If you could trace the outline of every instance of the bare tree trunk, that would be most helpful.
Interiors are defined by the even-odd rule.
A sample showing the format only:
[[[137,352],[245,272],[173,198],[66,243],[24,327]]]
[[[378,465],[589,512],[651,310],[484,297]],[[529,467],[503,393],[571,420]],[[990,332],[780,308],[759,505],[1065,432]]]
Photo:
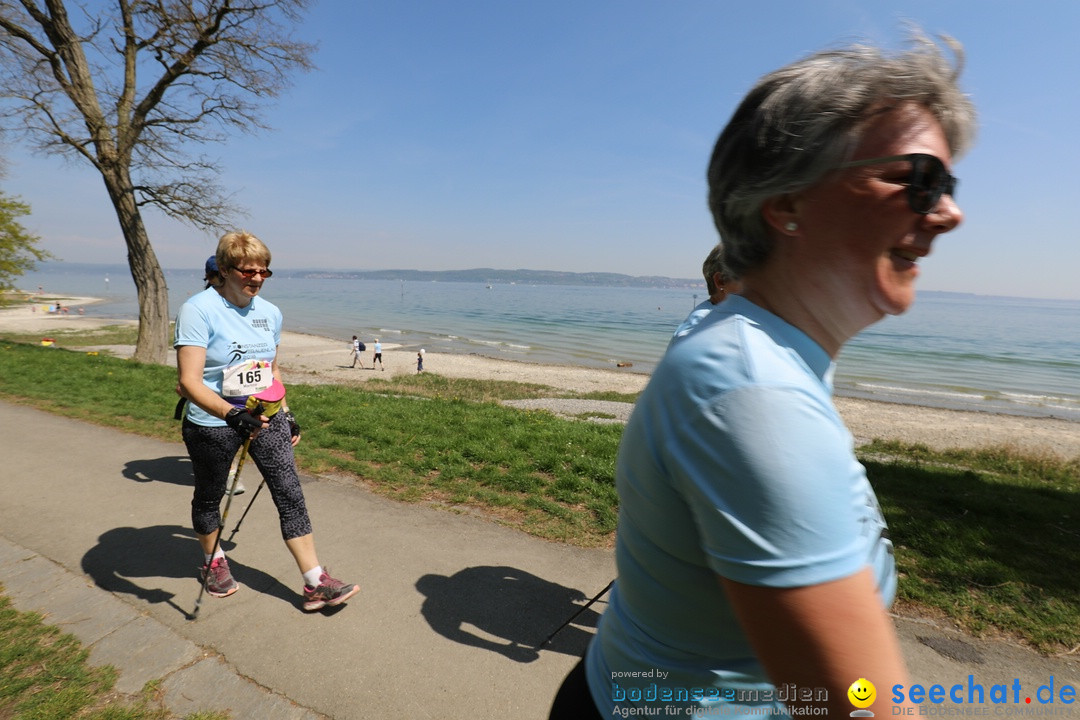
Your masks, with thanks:
[[[134,358],[140,362],[165,363],[169,344],[169,309],[166,281],[142,221],[140,207],[150,205],[175,218],[216,234],[236,210],[216,182],[219,172],[215,163],[200,154],[203,144],[224,142],[226,130],[262,128],[258,110],[264,100],[278,96],[286,86],[289,71],[310,69],[315,46],[293,40],[290,33],[312,0],[111,0],[90,14],[79,0],[0,0],[0,130],[16,131],[32,140],[37,148],[89,162],[101,174],[117,216],[128,251],[128,264],[139,295],[139,332]],[[68,4],[78,11],[70,17]]]
[[[136,347],[133,359],[140,362],[164,364],[167,358],[169,323],[168,291],[163,272],[150,242],[138,207],[134,199],[131,180],[123,169],[102,172],[109,195],[117,214],[128,251],[128,263],[137,291],[139,310],[139,327]]]

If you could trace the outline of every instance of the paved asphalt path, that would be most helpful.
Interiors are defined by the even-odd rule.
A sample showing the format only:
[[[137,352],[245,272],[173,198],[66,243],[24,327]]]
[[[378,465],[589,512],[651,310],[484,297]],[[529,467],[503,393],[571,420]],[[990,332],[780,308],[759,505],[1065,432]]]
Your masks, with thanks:
[[[341,608],[309,614],[300,610],[300,576],[281,539],[269,494],[263,489],[228,552],[241,591],[223,600],[205,595],[197,622],[188,619],[198,594],[199,550],[190,527],[191,472],[182,443],[147,439],[0,401],[0,581],[18,609],[37,611],[91,648],[91,662],[112,664],[120,670],[119,690],[136,693],[148,680],[162,679],[166,704],[179,716],[201,709],[232,711],[234,718],[462,718],[545,718],[553,694],[588,642],[605,602],[603,598],[541,649],[543,639],[608,583],[614,573],[611,551],[579,549],[540,540],[468,514],[386,500],[331,477],[303,478],[321,561],[339,578],[361,584],[361,592]],[[1019,679],[1028,696],[1051,681],[1080,688],[1080,663],[1073,657],[1045,658],[1007,641],[974,640],[933,622],[896,620],[914,680],[928,685],[976,682],[986,687]],[[228,538],[260,480],[253,470],[243,476],[249,492],[234,500],[225,532]],[[1020,715],[1034,709],[1022,705],[988,708],[989,713]]]

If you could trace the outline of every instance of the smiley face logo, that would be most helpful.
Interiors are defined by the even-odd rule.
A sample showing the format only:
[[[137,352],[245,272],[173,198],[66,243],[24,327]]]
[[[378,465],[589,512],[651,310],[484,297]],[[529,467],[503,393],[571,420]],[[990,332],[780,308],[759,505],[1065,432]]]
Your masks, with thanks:
[[[876,698],[876,688],[870,681],[864,678],[860,678],[848,688],[847,695],[852,705],[857,708],[863,709],[868,707],[873,704]]]

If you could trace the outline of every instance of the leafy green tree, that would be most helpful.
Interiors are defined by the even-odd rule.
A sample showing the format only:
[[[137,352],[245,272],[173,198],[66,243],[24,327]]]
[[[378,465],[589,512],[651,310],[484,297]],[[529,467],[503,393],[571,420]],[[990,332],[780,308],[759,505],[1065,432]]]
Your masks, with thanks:
[[[26,272],[34,269],[36,262],[43,261],[51,257],[49,253],[37,247],[39,238],[28,232],[19,222],[19,218],[30,214],[30,207],[17,199],[0,192],[0,293],[15,289],[14,280]]]
[[[214,160],[201,154],[209,143],[223,143],[229,131],[250,132],[264,127],[258,116],[262,103],[282,92],[292,71],[309,69],[313,46],[292,40],[290,32],[311,0],[0,0],[0,120],[4,129],[26,139],[35,149],[89,163],[99,172],[120,225],[139,302],[139,332],[134,358],[146,362],[165,362],[168,345],[168,295],[164,275],[148,237],[141,210],[148,205],[205,231],[220,232],[239,211],[215,181],[219,170]]]

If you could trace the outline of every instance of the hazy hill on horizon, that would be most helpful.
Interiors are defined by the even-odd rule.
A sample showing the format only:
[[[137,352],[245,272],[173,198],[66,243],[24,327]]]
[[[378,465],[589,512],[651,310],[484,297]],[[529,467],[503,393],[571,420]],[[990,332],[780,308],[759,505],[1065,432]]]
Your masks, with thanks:
[[[293,271],[289,274],[298,277],[388,280],[396,280],[420,282],[466,282],[496,284],[589,285],[623,287],[687,287],[704,286],[704,280],[658,276],[636,276],[605,272],[576,272],[520,269],[504,270],[489,268],[474,268],[461,270],[427,271],[403,269],[343,271],[339,270],[329,271],[325,270]]]
[[[275,276],[295,278],[398,280],[414,282],[467,282],[493,284],[587,285],[594,286],[685,288],[704,287],[704,279],[674,278],[659,276],[636,276],[604,272],[577,272],[521,269],[505,270],[489,268],[437,271],[428,271],[404,269],[373,270],[309,269],[296,269],[275,267]],[[111,263],[84,263],[53,261],[38,264],[39,271],[55,271],[94,272],[118,275],[131,273],[127,265]],[[203,269],[201,265],[191,268],[164,268],[167,274],[173,273],[202,275]]]
[[[577,272],[521,269],[509,270],[478,268],[461,270],[429,271],[398,269],[381,270],[301,269],[275,267],[275,278],[311,278],[397,280],[416,282],[467,282],[487,284],[513,284],[568,285],[687,289],[704,292],[705,287],[704,278],[674,278],[663,276],[632,276],[618,273],[596,272],[581,273]],[[125,263],[88,263],[57,261],[36,263],[35,269],[24,274],[33,276],[35,272],[88,273],[102,275],[106,281],[106,290],[109,276],[124,277],[124,282],[130,282],[130,269]],[[1076,303],[1077,299],[996,295],[944,290],[919,289],[919,293],[962,298],[989,298],[1000,297],[1036,301]],[[164,268],[166,275],[203,278],[203,269],[201,264],[196,267]],[[21,281],[15,277],[16,286]]]

